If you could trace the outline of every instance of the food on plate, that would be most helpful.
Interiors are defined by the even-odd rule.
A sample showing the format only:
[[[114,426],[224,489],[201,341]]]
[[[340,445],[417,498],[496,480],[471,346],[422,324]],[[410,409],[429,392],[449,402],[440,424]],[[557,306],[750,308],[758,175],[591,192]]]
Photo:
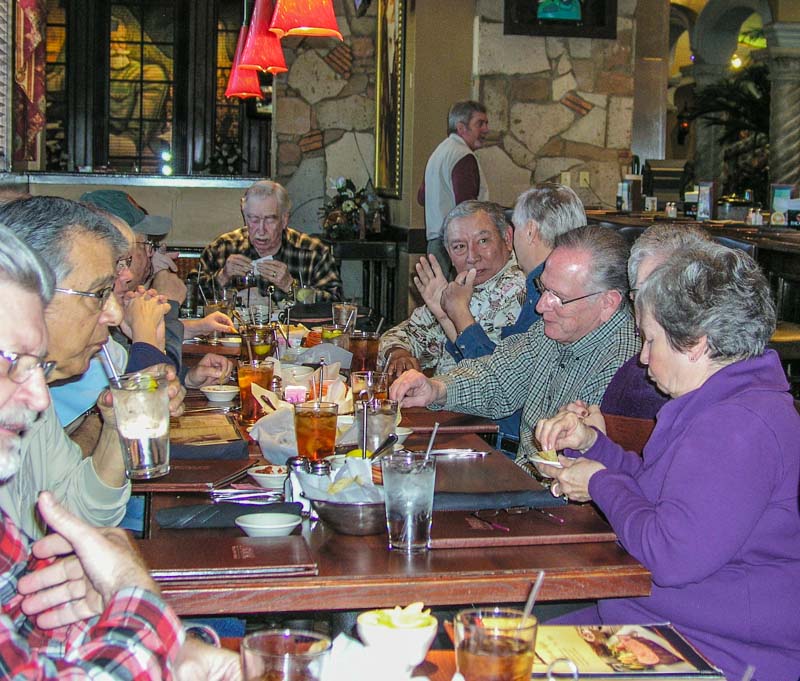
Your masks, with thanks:
[[[359,618],[363,618],[366,623],[387,627],[393,629],[409,629],[430,627],[435,618],[430,615],[430,609],[424,609],[423,602],[415,602],[404,608],[397,606],[392,609],[381,609],[365,612]]]
[[[547,461],[558,462],[558,456],[556,450],[553,449],[549,450],[542,450],[538,452],[538,457]]]

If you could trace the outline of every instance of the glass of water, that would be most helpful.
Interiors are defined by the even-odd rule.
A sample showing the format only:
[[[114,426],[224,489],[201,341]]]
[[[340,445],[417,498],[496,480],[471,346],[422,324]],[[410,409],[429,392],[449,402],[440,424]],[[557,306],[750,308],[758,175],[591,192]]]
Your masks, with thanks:
[[[429,549],[435,479],[435,458],[422,453],[408,452],[395,452],[384,456],[381,460],[389,542],[389,548],[409,553],[423,552]]]
[[[165,475],[170,471],[169,454],[169,400],[167,392],[168,383],[164,373],[140,372],[121,376],[111,385],[115,418],[125,461],[127,478],[132,479],[150,479]]]

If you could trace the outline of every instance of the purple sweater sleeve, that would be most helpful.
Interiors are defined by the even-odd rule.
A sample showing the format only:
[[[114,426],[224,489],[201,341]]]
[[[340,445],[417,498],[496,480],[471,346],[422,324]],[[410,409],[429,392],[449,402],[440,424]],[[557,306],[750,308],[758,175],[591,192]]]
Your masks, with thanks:
[[[654,582],[660,586],[675,586],[699,581],[714,573],[732,560],[762,514],[771,489],[780,475],[779,445],[771,429],[741,406],[709,408],[681,432],[670,434],[672,441],[660,444],[662,450],[653,464],[658,470],[657,481],[646,494],[639,485],[636,473],[631,474],[629,463],[602,435],[586,455],[609,466],[592,476],[589,485],[590,495],[609,520],[624,547],[651,571]],[[736,423],[747,423],[747,428],[731,427]]]

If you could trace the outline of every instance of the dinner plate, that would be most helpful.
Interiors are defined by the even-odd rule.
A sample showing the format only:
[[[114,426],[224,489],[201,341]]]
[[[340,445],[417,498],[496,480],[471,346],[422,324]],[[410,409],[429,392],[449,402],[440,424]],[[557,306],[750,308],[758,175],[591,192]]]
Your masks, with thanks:
[[[556,462],[544,459],[540,457],[532,456],[528,456],[527,459],[529,461],[538,464],[543,464],[552,466],[556,468],[563,468],[563,466],[560,462]]]

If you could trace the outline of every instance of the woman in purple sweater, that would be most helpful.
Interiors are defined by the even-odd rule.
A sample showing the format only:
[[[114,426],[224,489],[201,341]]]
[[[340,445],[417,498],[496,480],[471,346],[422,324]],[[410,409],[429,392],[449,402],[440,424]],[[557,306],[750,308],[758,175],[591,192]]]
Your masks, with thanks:
[[[653,573],[650,597],[606,600],[563,619],[576,623],[648,623],[670,621],[731,679],[740,679],[748,664],[754,666],[759,681],[796,681],[800,675],[800,512],[797,505],[800,476],[800,421],[777,355],[765,347],[775,327],[775,310],[764,275],[748,254],[722,248],[679,251],[642,284],[635,301],[643,342],[641,360],[657,387],[672,398],[659,410],[657,424],[641,458],[621,448],[570,412],[539,422],[535,433],[544,449],[568,448],[567,455],[558,457],[563,468],[541,465],[541,472],[554,478],[553,492],[577,501],[593,500],[607,517],[623,546]]]

